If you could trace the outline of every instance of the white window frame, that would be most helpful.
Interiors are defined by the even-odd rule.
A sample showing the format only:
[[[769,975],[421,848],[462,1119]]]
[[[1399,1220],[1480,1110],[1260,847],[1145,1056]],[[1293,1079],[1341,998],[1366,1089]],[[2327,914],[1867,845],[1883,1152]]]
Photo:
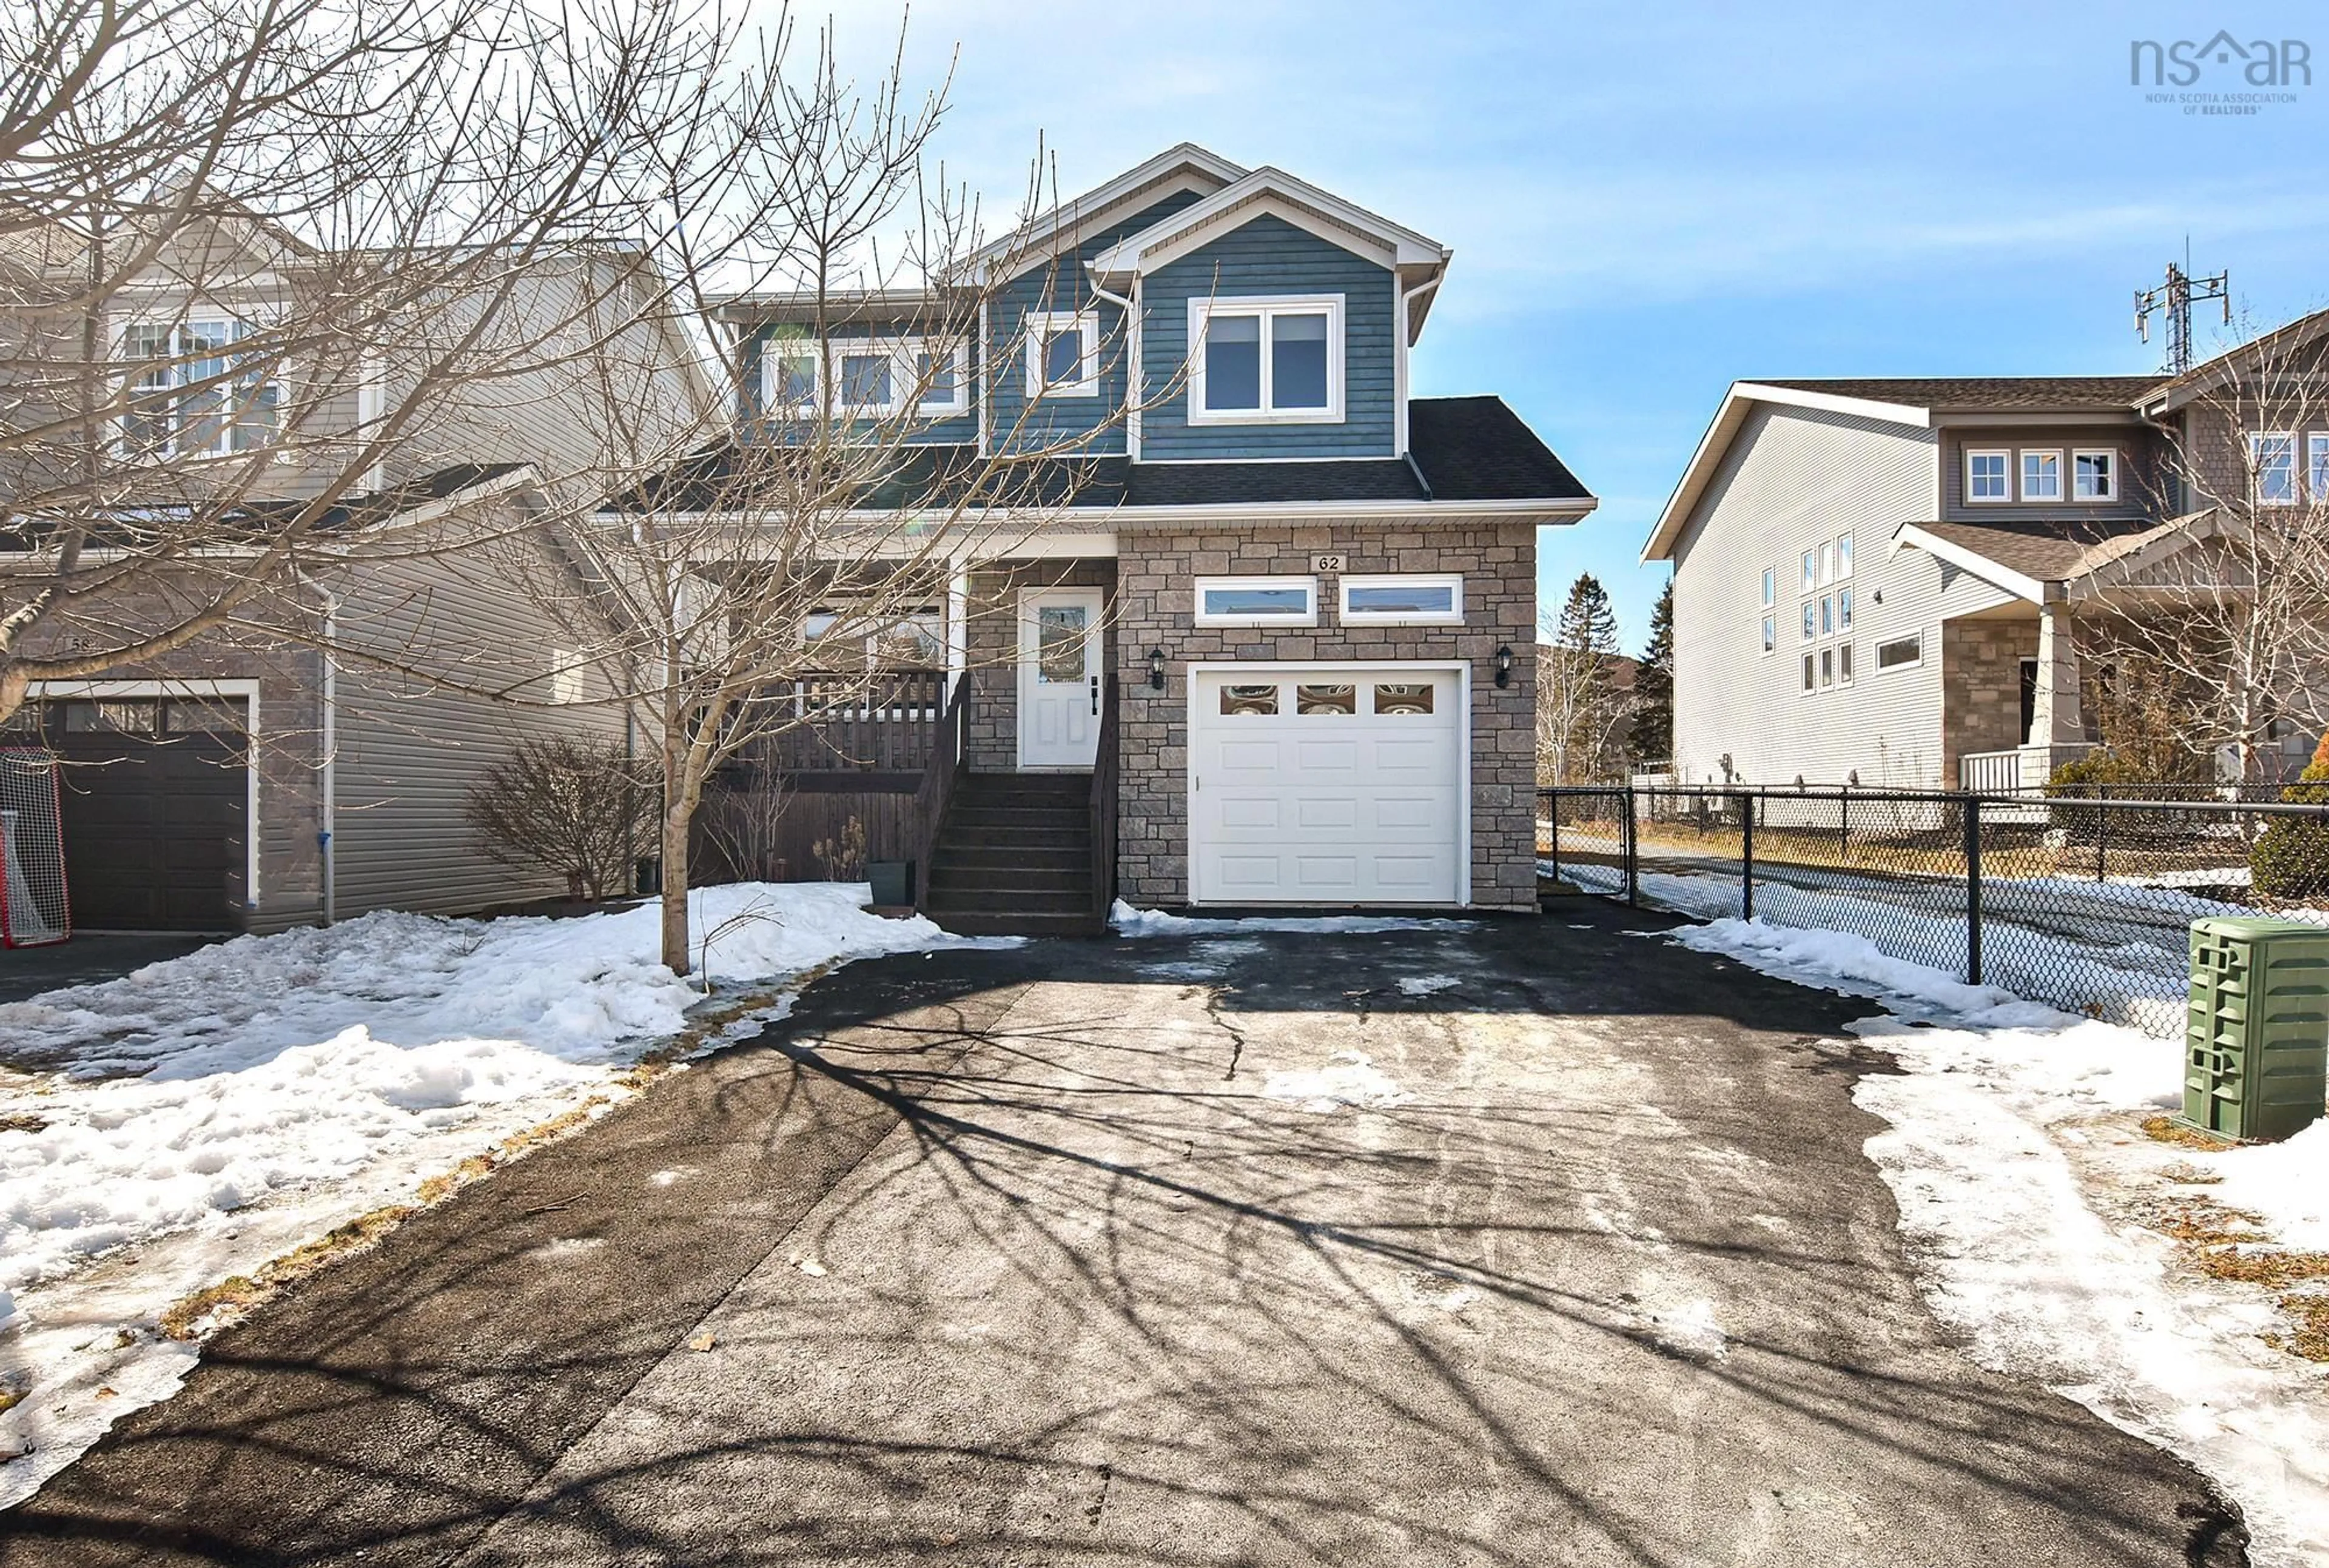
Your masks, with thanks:
[[[1836,582],[1842,582],[1853,577],[1855,549],[1855,534],[1851,530],[1837,536],[1835,542],[1835,555],[1836,568],[1834,576]]]
[[[1094,309],[1076,312],[1029,312],[1023,322],[1026,398],[1032,401],[1039,399],[1081,399],[1099,396],[1098,316]],[[1043,351],[1047,339],[1054,333],[1072,329],[1080,335],[1080,375],[1073,381],[1046,383],[1043,372]]]
[[[1461,625],[1465,617],[1464,580],[1461,573],[1398,573],[1341,577],[1338,585],[1338,615],[1344,623],[1364,624]],[[1415,612],[1386,612],[1353,608],[1352,596],[1354,589],[1404,587],[1410,586],[1451,588],[1451,611]]]
[[[1919,628],[1892,637],[1881,640],[1874,643],[1872,656],[1875,660],[1874,672],[1880,676],[1894,671],[1919,668],[1923,663],[1925,640],[1922,629]],[[1885,647],[1913,640],[1918,645],[1918,655],[1915,659],[1888,665],[1882,659],[1882,651]]]
[[[2026,448],[2018,450],[2014,465],[2020,499],[2023,502],[2061,503],[2065,499],[2062,450],[2056,448]],[[2029,464],[2034,458],[2052,460],[2054,486],[2052,494],[2033,494],[2029,486]]]
[[[2329,431],[2315,430],[2308,433],[2306,440],[2305,476],[2308,498],[2316,504],[2329,501]]]
[[[1837,654],[1837,683],[1839,687],[1850,687],[1854,683],[1853,666],[1855,662],[1853,654],[1854,643],[1850,639],[1845,639],[1835,644]]]
[[[1965,502],[1969,505],[1992,505],[2010,503],[2013,500],[2015,490],[2015,455],[2011,448],[1966,448],[1964,454]],[[1974,461],[1983,457],[1995,457],[2002,460],[2004,491],[2001,494],[1986,496],[1976,494]]]
[[[1850,632],[1853,627],[1854,590],[1849,583],[1839,585],[1835,592],[1835,609],[1836,627],[1838,634]]]
[[[2070,501],[2083,504],[2108,503],[2119,501],[2121,494],[2120,475],[2124,459],[2117,448],[2082,448],[2073,450],[2070,455]],[[2093,494],[2079,494],[2078,466],[2081,459],[2098,458],[2107,459],[2108,484],[2101,491]]]
[[[1799,618],[1801,630],[1800,642],[1806,643],[1813,643],[1816,637],[1816,600],[1806,598],[1801,602]]]
[[[1776,653],[1777,642],[1776,613],[1767,610],[1762,615],[1759,627],[1762,643],[1762,651],[1767,656]]]
[[[1761,606],[1765,610],[1774,609],[1777,600],[1777,575],[1775,567],[1764,568],[1761,584]]]
[[[1197,626],[1270,626],[1314,629],[1318,624],[1318,578],[1312,577],[1204,576],[1193,578],[1192,596],[1193,624]],[[1205,611],[1205,596],[1209,590],[1259,589],[1279,590],[1298,588],[1306,594],[1306,611],[1299,616],[1225,613],[1214,614]]]
[[[1821,690],[1832,690],[1835,684],[1835,662],[1834,645],[1828,645],[1819,649],[1819,682]]]
[[[1801,556],[1802,577],[1800,593],[1807,595],[1816,588],[1816,549],[1806,549]]]
[[[1817,690],[1815,682],[1815,655],[1812,651],[1806,650],[1802,653],[1800,659],[1801,683],[1798,694],[1801,698],[1814,696]]]
[[[210,309],[173,315],[129,314],[114,315],[108,323],[113,346],[113,369],[120,379],[127,397],[135,398],[144,370],[154,361],[128,357],[126,345],[132,331],[159,328],[171,333],[171,349],[159,364],[174,380],[165,393],[175,399],[184,396],[185,365],[192,352],[180,345],[177,333],[217,328],[224,338],[216,356],[231,362],[235,357],[235,344],[254,329],[254,324],[224,312]],[[169,439],[154,452],[133,448],[127,408],[112,421],[115,447],[125,455],[171,457],[233,457],[277,447],[277,459],[288,460],[292,453],[279,446],[286,391],[280,375],[257,377],[252,387],[274,389],[277,426],[266,439],[250,446],[236,447],[238,381],[231,375],[216,389],[222,398],[219,437],[208,447],[182,446],[179,440],[184,419],[173,400]]]
[[[2268,432],[2251,435],[2249,441],[2250,465],[2256,488],[2256,503],[2260,506],[2294,506],[2300,502],[2302,493],[2297,459],[2299,444],[2295,432]],[[2264,485],[2263,454],[2266,443],[2281,443],[2287,455],[2288,480],[2287,494],[2277,498],[2268,496]]]
[[[893,613],[872,626],[858,604],[844,596],[820,602],[805,615],[796,629],[796,644],[806,649],[817,643],[829,649],[857,648],[860,663],[832,673],[847,674],[863,671],[878,672],[883,669],[943,669],[946,665],[948,643],[945,606],[934,600]],[[886,666],[878,658],[880,640],[900,634],[906,627],[927,622],[938,652],[935,663]],[[811,638],[808,623],[822,616],[832,616],[834,627],[821,637]]]
[[[1273,295],[1191,298],[1188,305],[1187,422],[1194,427],[1268,424],[1336,424],[1345,422],[1345,296],[1339,293],[1306,296]],[[1261,319],[1259,380],[1260,407],[1257,409],[1211,409],[1206,407],[1205,341],[1210,320],[1216,315],[1259,315]],[[1273,404],[1274,320],[1280,315],[1314,315],[1325,313],[1327,403],[1324,408],[1276,409]]]
[[[834,404],[834,418],[887,418],[904,415],[938,419],[959,416],[967,411],[968,344],[963,338],[885,336],[867,338],[829,338],[821,345],[816,339],[763,339],[760,353],[761,407],[766,413],[797,418],[814,417],[819,404],[828,354],[837,375],[842,359],[880,352],[890,359],[890,399],[882,404]],[[919,402],[910,407],[900,399],[919,385],[919,355],[934,345],[951,345],[955,373],[955,397],[949,404]],[[809,399],[800,403],[778,404],[775,395],[778,362],[787,355],[783,349],[797,349],[810,361]]]

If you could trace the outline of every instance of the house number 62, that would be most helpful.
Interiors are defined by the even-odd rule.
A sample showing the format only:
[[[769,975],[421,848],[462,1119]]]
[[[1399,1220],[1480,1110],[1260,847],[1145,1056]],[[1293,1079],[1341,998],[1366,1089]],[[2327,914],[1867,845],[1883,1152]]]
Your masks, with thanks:
[[[1340,554],[1313,555],[1310,561],[1310,567],[1313,574],[1340,574],[1344,568],[1344,557]]]

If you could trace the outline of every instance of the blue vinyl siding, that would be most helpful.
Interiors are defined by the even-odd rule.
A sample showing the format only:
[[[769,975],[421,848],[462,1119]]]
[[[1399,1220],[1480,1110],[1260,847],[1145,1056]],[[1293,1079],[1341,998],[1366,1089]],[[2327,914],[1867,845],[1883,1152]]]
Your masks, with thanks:
[[[1126,361],[1127,338],[1122,310],[1095,299],[1084,262],[1125,238],[1146,229],[1202,199],[1196,192],[1179,192],[1084,240],[1071,263],[1047,263],[1030,269],[998,290],[989,303],[985,374],[982,382],[996,448],[1033,447],[1089,435],[1083,449],[1097,455],[1121,455],[1127,449],[1122,417],[1128,382]],[[1075,313],[1097,305],[1099,395],[1089,398],[1047,397],[1029,411],[1023,325],[1029,312]]]
[[[1144,281],[1143,379],[1151,397],[1180,378],[1187,349],[1189,300],[1214,296],[1342,294],[1344,297],[1344,420],[1338,424],[1190,426],[1184,389],[1144,415],[1142,458],[1152,461],[1396,455],[1394,300],[1392,273],[1275,216],[1264,214],[1151,275]]]
[[[771,327],[761,327],[744,338],[740,345],[744,381],[740,392],[741,426],[748,435],[767,438],[777,427],[759,423],[762,391],[761,358]],[[976,402],[972,400],[962,413],[927,421],[915,439],[938,444],[975,442],[977,437]],[[836,326],[830,335],[836,345],[873,335],[919,336],[922,331],[913,323],[900,321],[880,324],[858,322]],[[976,343],[973,342],[970,373],[975,390],[976,374]]]

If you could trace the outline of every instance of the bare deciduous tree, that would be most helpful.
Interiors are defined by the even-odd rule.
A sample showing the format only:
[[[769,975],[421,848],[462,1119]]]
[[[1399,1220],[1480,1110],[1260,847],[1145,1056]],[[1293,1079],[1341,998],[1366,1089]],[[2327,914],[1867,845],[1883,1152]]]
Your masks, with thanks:
[[[2140,687],[2147,715],[2160,716],[2191,754],[2232,757],[2242,780],[2278,778],[2278,741],[2287,729],[2317,736],[2329,716],[2329,492],[2323,472],[2329,460],[2307,435],[2329,423],[2329,356],[2311,318],[2250,341],[2192,373],[2194,393],[2167,429],[2168,471],[2156,499],[2164,526],[2116,549],[2087,573],[2079,640],[2107,703],[2109,680]]]

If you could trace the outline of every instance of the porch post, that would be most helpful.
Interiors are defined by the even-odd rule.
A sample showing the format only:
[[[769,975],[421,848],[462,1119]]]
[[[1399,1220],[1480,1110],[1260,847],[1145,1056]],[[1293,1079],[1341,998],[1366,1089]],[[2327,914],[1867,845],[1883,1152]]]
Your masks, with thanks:
[[[2084,731],[2080,701],[2079,661],[2067,606],[2055,601],[2040,606],[2039,648],[2031,744],[2057,751],[2064,748],[2083,749]]]

